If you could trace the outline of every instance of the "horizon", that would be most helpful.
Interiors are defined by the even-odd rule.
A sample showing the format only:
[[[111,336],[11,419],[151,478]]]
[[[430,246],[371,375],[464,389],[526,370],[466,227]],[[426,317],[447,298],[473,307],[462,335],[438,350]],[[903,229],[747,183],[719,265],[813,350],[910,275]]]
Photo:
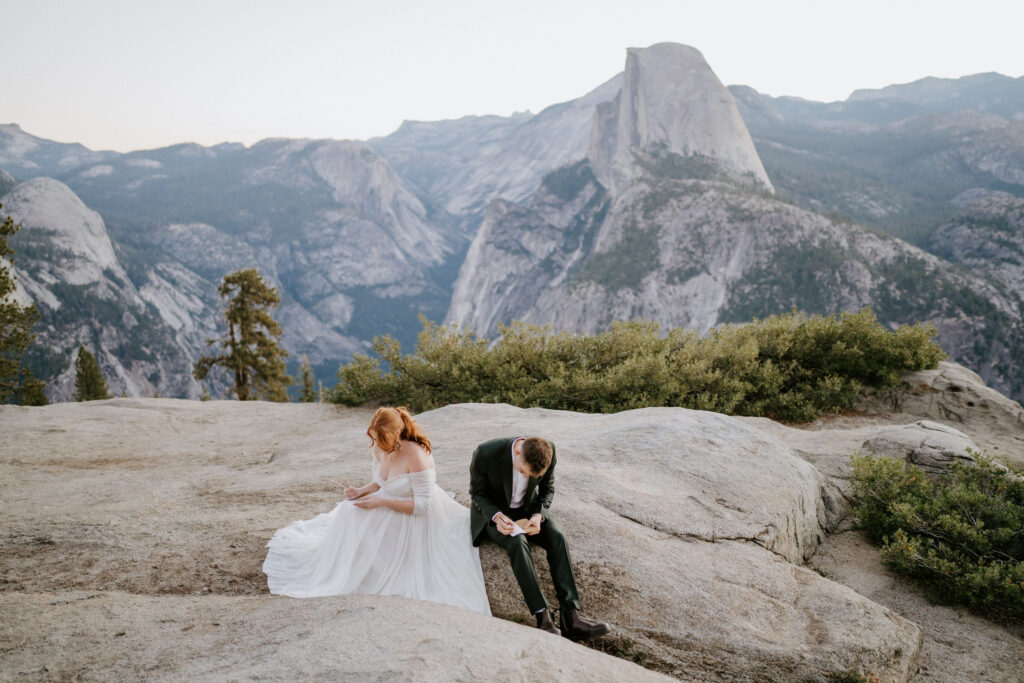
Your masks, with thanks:
[[[402,119],[394,129],[384,134],[364,138],[342,137],[323,137],[272,135],[248,142],[237,140],[222,140],[205,144],[196,140],[181,140],[153,147],[140,147],[133,150],[112,150],[112,148],[92,147],[79,140],[59,140],[38,134],[16,121],[0,123],[0,126],[13,126],[24,133],[46,140],[63,144],[81,144],[92,152],[114,152],[118,154],[132,154],[140,152],[153,152],[181,145],[194,144],[207,148],[227,144],[240,144],[248,150],[258,144],[272,140],[324,140],[366,142],[379,137],[386,137],[393,134],[406,123],[436,123],[474,118],[496,117],[507,118],[525,114],[533,117],[554,106],[588,94],[584,92],[579,95],[548,104],[537,111],[523,110],[506,114],[465,114],[444,119]],[[727,89],[733,86],[742,86],[754,88],[761,94],[777,99],[798,99],[826,104],[832,104],[846,101],[856,92],[866,90],[880,90],[887,87],[909,85],[929,80],[948,81],[956,81],[977,76],[999,76],[1013,80],[1023,80],[1024,76],[1011,76],[994,71],[951,77],[926,76],[903,83],[892,83],[876,88],[854,88],[844,99],[822,100],[787,94],[771,95],[751,85],[744,83],[736,83],[724,84]],[[609,79],[622,73],[612,74]]]
[[[582,95],[622,71],[626,49],[673,41],[697,48],[723,83],[748,86],[773,97],[792,97],[825,103],[843,101],[856,90],[873,90],[928,78],[955,79],[987,72],[1024,78],[1015,29],[1024,22],[1024,6],[1006,7],[996,0],[981,0],[969,10],[950,0],[930,4],[925,15],[916,3],[892,4],[878,0],[823,6],[788,0],[768,6],[749,0],[709,5],[681,0],[639,0],[628,8],[610,0],[566,0],[553,6],[531,0],[509,7],[464,0],[445,0],[426,6],[406,0],[393,0],[369,7],[350,1],[312,0],[295,9],[264,0],[222,0],[214,4],[191,0],[139,4],[124,0],[97,0],[85,6],[65,6],[54,0],[11,4],[4,15],[15,29],[6,44],[15,63],[6,70],[0,118],[37,137],[123,153],[193,143],[207,147],[232,141],[249,146],[270,138],[363,140],[390,135],[405,121],[445,121],[470,116],[509,116],[516,112],[535,112]]]

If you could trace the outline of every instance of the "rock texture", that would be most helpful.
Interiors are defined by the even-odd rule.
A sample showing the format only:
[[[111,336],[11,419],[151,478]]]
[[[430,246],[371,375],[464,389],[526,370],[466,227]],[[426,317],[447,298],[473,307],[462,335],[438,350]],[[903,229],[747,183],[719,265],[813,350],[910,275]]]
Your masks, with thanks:
[[[904,376],[902,385],[892,390],[865,391],[859,402],[859,408],[881,414],[896,414],[897,419],[908,421],[911,417],[923,418],[952,426],[968,435],[981,448],[996,456],[1005,457],[1024,465],[1024,409],[1021,404],[988,387],[978,374],[956,363],[942,361],[936,369],[910,373]]]
[[[468,116],[456,120],[431,122],[406,121],[390,136],[370,140],[369,144],[389,161],[402,176],[421,188],[453,214],[467,216],[474,224],[489,203],[496,198],[518,201],[528,198],[537,188],[546,173],[584,156],[590,141],[591,123],[596,107],[615,98],[622,87],[622,75],[618,74],[582,97],[548,107],[536,115],[523,112],[510,117],[488,116]]]
[[[937,605],[931,602],[907,580],[892,573],[882,566],[877,548],[871,546],[859,532],[846,530],[830,536],[811,560],[809,566],[831,580],[838,582],[918,623],[922,628],[922,645],[914,681],[970,681],[998,683],[1015,683],[1024,679],[1024,641],[1019,634],[973,615],[962,609]]]
[[[1001,281],[1020,298],[1024,299],[1024,200],[1005,193],[967,192],[959,196],[957,204],[962,207],[960,213],[951,220],[939,226],[929,239],[929,249],[942,257],[965,266],[979,273],[985,273]]]
[[[647,318],[668,327],[685,327],[704,332],[721,323],[741,322],[797,308],[819,314],[870,307],[888,325],[930,322],[937,326],[939,343],[956,360],[983,368],[989,384],[1015,397],[1024,391],[1024,382],[1016,369],[1024,357],[1024,307],[1013,293],[982,276],[966,273],[931,254],[892,237],[827,218],[766,195],[753,193],[727,181],[687,177],[687,167],[674,165],[682,157],[666,157],[663,164],[653,162],[642,179],[616,196],[602,185],[586,160],[550,174],[527,206],[494,201],[466,257],[454,289],[447,320],[493,337],[499,323],[516,319],[560,329],[592,333],[607,328],[613,320]]]
[[[615,193],[629,186],[635,179],[635,151],[654,149],[683,157],[699,157],[720,164],[722,169],[734,177],[750,181],[770,190],[771,184],[733,99],[706,62],[699,51],[692,47],[673,43],[660,43],[647,48],[628,48],[622,88],[615,100],[597,107],[588,156],[599,180]]]
[[[503,671],[557,675],[554,662],[568,649],[583,678],[639,676],[567,642],[510,624],[427,605],[367,597],[296,601],[267,596],[260,568],[267,539],[281,525],[331,509],[344,486],[364,482],[370,473],[364,432],[370,411],[315,405],[117,399],[83,404],[0,408],[8,438],[0,448],[0,508],[4,517],[3,608],[18,615],[4,621],[0,637],[18,669],[43,678],[77,674],[87,677],[218,677],[279,671],[273,659],[302,663],[310,677],[356,676],[376,666],[383,631],[408,622],[412,635],[396,649],[394,676],[412,678],[419,671],[469,680],[483,663]],[[886,679],[907,680],[915,669],[921,635],[917,625],[802,566],[837,520],[835,495],[824,477],[771,433],[737,418],[683,409],[649,409],[610,415],[588,415],[496,405],[458,405],[419,416],[437,447],[438,481],[466,504],[469,454],[476,443],[499,434],[538,433],[557,441],[560,457],[554,511],[570,540],[586,613],[612,622],[614,631],[603,647],[685,680],[823,679],[830,671],[870,670]],[[493,611],[507,620],[529,620],[504,554],[487,545],[481,553]],[[442,656],[470,631],[505,643],[501,648],[471,649],[457,662]],[[312,656],[327,641],[351,659]]]
[[[49,178],[39,178],[19,184],[3,198],[4,210],[27,231],[46,232],[56,248],[65,252],[66,258],[41,263],[40,279],[46,282],[60,281],[75,285],[90,284],[102,279],[104,270],[113,270],[116,276],[126,277],[118,263],[103,221],[99,214],[89,208],[64,184]]]
[[[6,616],[0,628],[0,644],[25,643],[6,654],[0,675],[45,680],[61,680],[79,677],[109,680],[261,680],[516,681],[666,681],[673,680],[633,664],[518,625],[451,607],[377,596],[347,596],[310,601],[244,596],[169,597],[79,591],[57,594],[5,593],[0,599]]]
[[[42,321],[32,329],[38,340],[29,348],[29,360],[42,366],[47,394],[51,401],[71,400],[74,382],[74,363],[79,344],[89,349],[97,358],[113,393],[148,394],[159,393],[199,397],[199,388],[191,378],[191,366],[205,346],[205,339],[215,333],[216,287],[176,264],[157,263],[136,282],[128,274],[114,248],[103,219],[62,182],[40,177],[18,184],[2,197],[3,211],[22,227],[8,242],[15,252],[14,270],[20,301],[36,304]]]
[[[958,214],[957,197],[968,190],[1001,191],[1024,197],[1024,81],[995,74],[980,74],[959,79],[928,79],[873,91],[857,91],[844,102],[820,103],[793,97],[770,97],[745,86],[730,86],[766,169],[780,195],[818,212],[838,212],[925,247],[933,230]]]
[[[977,448],[966,435],[951,427],[939,423],[923,420],[912,424],[882,430],[861,445],[863,450],[874,455],[901,458],[934,474],[948,470],[950,464],[955,461],[971,462],[975,459],[970,453]]]
[[[131,154],[109,163],[114,172],[104,176],[68,178],[73,187],[101,211],[126,216],[124,239],[148,252],[159,253],[214,283],[238,267],[255,267],[282,292],[281,320],[288,320],[284,342],[294,359],[307,354],[325,382],[330,383],[339,361],[365,349],[373,335],[389,333],[408,343],[418,328],[417,313],[439,318],[446,306],[452,274],[468,240],[465,230],[398,177],[386,161],[368,146],[355,141],[267,139],[248,148],[182,146]],[[167,206],[166,196],[172,191],[190,199]]]

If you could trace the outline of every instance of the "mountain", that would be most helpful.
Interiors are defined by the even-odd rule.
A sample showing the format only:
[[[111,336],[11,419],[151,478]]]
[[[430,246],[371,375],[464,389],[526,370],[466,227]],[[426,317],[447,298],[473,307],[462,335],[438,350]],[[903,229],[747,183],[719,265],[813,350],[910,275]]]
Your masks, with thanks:
[[[93,151],[78,143],[59,143],[29,134],[22,130],[18,124],[0,124],[0,167],[19,178],[26,179],[43,176],[54,177],[85,164],[93,163],[116,157],[119,153],[106,151]]]
[[[0,169],[0,197],[5,194],[16,185],[18,181],[8,173],[2,169]]]
[[[449,121],[426,122],[406,121],[390,136],[370,140],[369,144],[384,157],[399,173],[453,214],[478,217],[493,198],[500,197],[518,202],[533,193],[546,173],[564,164],[583,157],[590,142],[590,124],[598,106],[613,99],[621,88],[622,78],[621,73],[580,98],[548,107],[538,114],[520,113],[510,117],[490,116],[469,116]]]
[[[876,91],[858,91],[845,102],[823,103],[788,97],[772,98],[743,85],[729,88],[753,136],[757,150],[779,194],[814,211],[839,213],[925,247],[932,231],[958,211],[951,202],[963,192],[979,188],[1024,197],[1024,81],[991,73],[955,80],[929,79]]]
[[[695,49],[660,44],[646,50],[630,49],[618,106],[601,105],[595,120],[589,157],[551,172],[528,202],[517,203],[499,199],[491,203],[456,282],[447,320],[493,336],[498,323],[518,319],[572,331],[597,332],[618,319],[645,318],[704,332],[721,323],[744,321],[795,308],[823,314],[871,305],[882,322],[893,325],[923,320],[936,324],[943,347],[1007,393],[1022,395],[1024,381],[1017,369],[1024,360],[1024,329],[1021,300],[1004,284],[966,272],[929,253],[890,236],[812,212],[773,196],[730,96]],[[682,74],[701,87],[675,87]]]
[[[27,362],[45,379],[50,400],[70,400],[74,388],[74,355],[80,343],[95,354],[113,392],[135,395],[159,394],[199,398],[199,388],[191,377],[191,365],[215,330],[211,315],[217,306],[215,289],[193,273],[172,264],[158,263],[136,284],[121,263],[101,217],[82,202],[66,185],[49,178],[37,178],[18,184],[2,198],[3,208],[22,228],[9,242],[15,251],[14,272],[21,301],[36,303],[42,319],[33,329],[37,338],[27,353]]]
[[[975,191],[964,193],[953,202],[960,210],[952,219],[937,228],[930,237],[929,249],[940,256],[969,268],[974,272],[996,279],[1024,301],[1024,200],[1005,193]]]
[[[55,213],[15,240],[24,300],[49,301],[46,341],[34,350],[33,369],[46,380],[66,376],[70,339],[86,338],[84,316],[67,314],[79,294],[110,304],[102,320],[113,321],[115,308],[148,312],[146,348],[163,348],[144,382],[122,379],[139,359],[129,348],[141,328],[125,327],[122,346],[106,346],[114,391],[193,396],[198,389],[181,369],[181,384],[170,382],[171,367],[187,368],[218,328],[222,308],[215,289],[225,273],[255,266],[283,295],[278,313],[293,370],[301,354],[309,355],[319,380],[332,385],[338,365],[385,332],[411,347],[420,328],[417,316],[461,322],[493,335],[497,324],[518,317],[578,330],[598,330],[613,319],[643,316],[700,330],[796,307],[820,313],[871,305],[889,325],[931,319],[948,351],[1008,394],[1019,384],[1022,236],[1015,202],[1024,200],[1024,121],[1018,106],[1023,81],[994,74],[923,81],[853,94],[847,101],[828,103],[764,95],[744,85],[725,89],[698,51],[680,44],[627,49],[625,70],[581,97],[532,113],[404,124],[391,135],[367,141],[268,139],[255,144],[181,145],[122,154],[45,140],[11,125],[0,126],[0,202],[20,187],[17,180],[54,178],[84,206],[70,211],[63,191],[23,192],[18,215]],[[93,238],[93,261],[51,260],[99,222],[122,276]],[[80,285],[63,278],[88,271],[93,279]]]
[[[629,186],[637,179],[633,171],[646,168],[634,158],[638,150],[653,150],[659,155],[691,159],[693,163],[708,164],[736,179],[747,181],[770,190],[771,185],[733,99],[696,49],[679,44],[661,43],[644,49],[628,48],[622,87],[615,100],[598,106],[587,156],[597,178],[614,192],[621,186]]]
[[[1024,121],[1024,76],[1016,79],[997,73],[981,73],[956,79],[928,77],[906,84],[897,84],[878,89],[862,89],[854,91],[848,98],[849,103],[885,100],[911,103],[931,112],[940,113],[972,109]]]
[[[281,291],[283,300],[277,316],[286,331],[283,344],[296,356],[304,354],[321,367],[322,379],[332,379],[338,361],[365,347],[372,335],[390,332],[407,341],[416,334],[418,312],[440,318],[447,305],[449,286],[468,241],[468,234],[448,215],[407,186],[381,156],[365,144],[351,141],[270,139],[247,148],[236,144],[208,148],[190,144],[134,153],[74,171],[62,178],[107,218],[115,238],[141,253],[171,259],[214,283],[236,268],[255,267]]]

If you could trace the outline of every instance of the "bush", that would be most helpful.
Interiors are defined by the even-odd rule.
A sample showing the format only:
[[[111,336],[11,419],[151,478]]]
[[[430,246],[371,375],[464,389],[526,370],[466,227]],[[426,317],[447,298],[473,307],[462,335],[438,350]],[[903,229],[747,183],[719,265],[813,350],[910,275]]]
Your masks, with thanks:
[[[857,526],[866,531],[870,540],[880,545],[883,564],[919,583],[933,600],[962,605],[998,621],[1024,621],[1024,479],[977,452],[975,465],[954,463],[948,473],[932,480],[920,469],[899,460],[854,455],[853,489],[857,501],[854,508]]]
[[[867,309],[834,317],[808,316],[795,312],[743,325],[724,325],[703,338],[692,331],[673,329],[663,337],[656,322],[615,322],[609,330],[595,335],[577,335],[517,322],[499,328],[502,337],[493,345],[469,331],[424,320],[414,354],[403,354],[399,343],[389,336],[374,338],[372,356],[360,354],[339,369],[339,381],[330,399],[349,406],[381,401],[423,410],[460,402],[504,402],[523,407],[533,406],[589,412],[608,412],[652,406],[678,406],[733,414],[760,415],[787,420],[810,420],[822,412],[852,408],[861,385],[886,386],[897,384],[902,373],[936,366],[944,354],[932,340],[936,330],[918,325],[887,331]]]

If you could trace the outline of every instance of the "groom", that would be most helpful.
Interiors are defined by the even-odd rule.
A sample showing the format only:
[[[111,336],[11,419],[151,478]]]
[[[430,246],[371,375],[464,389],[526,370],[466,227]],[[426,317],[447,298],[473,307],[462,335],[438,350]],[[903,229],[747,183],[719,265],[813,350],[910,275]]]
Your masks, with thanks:
[[[554,471],[556,462],[554,445],[544,439],[516,437],[491,440],[479,445],[473,453],[471,464],[471,528],[474,547],[488,539],[500,545],[506,552],[529,609],[535,614],[538,628],[557,635],[561,634],[573,640],[583,640],[603,635],[610,630],[607,624],[586,619],[579,614],[580,605],[569,553],[564,536],[549,511],[554,492]],[[545,549],[560,608],[560,631],[552,621],[547,601],[540,589],[530,549],[531,543]],[[517,527],[515,520],[530,518],[530,530],[523,534],[512,535]]]

